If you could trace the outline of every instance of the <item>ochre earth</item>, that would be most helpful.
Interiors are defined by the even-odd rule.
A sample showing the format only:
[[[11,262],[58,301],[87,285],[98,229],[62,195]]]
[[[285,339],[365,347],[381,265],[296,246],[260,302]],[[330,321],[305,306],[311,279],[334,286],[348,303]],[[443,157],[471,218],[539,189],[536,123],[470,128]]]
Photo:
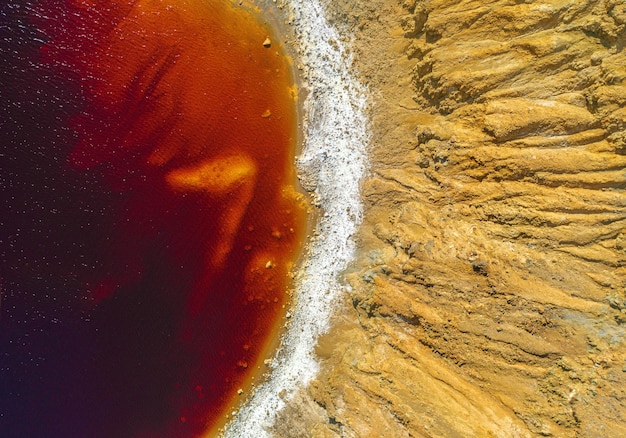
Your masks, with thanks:
[[[334,329],[319,341],[320,374],[283,412],[275,427],[275,436],[352,437],[609,437],[626,436],[626,169],[626,54],[626,5],[621,0],[524,2],[503,0],[421,1],[372,0],[367,2],[325,1],[329,19],[345,33],[354,32],[355,71],[370,90],[372,124],[371,173],[362,184],[367,214],[359,236],[360,252],[347,280],[353,290],[336,314]]]

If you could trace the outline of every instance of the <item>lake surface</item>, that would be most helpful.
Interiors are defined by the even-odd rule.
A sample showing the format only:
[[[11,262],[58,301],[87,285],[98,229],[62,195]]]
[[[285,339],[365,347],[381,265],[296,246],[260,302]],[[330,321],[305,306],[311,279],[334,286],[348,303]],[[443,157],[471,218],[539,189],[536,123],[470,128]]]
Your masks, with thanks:
[[[297,141],[296,95],[290,63],[274,36],[253,14],[226,1],[17,1],[1,7],[0,128],[0,199],[2,212],[0,228],[0,436],[95,437],[199,436],[213,425],[255,367],[284,315],[291,268],[298,255],[306,229],[306,208],[296,186],[293,158]]]

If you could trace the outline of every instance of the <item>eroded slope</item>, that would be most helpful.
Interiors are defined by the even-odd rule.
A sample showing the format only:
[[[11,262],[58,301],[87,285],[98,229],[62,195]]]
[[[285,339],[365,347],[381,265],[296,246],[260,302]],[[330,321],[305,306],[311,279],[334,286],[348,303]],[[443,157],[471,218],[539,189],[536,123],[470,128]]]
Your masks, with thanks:
[[[626,56],[624,52],[626,3],[610,0],[520,2],[500,0],[437,1],[372,1],[358,4],[340,1],[328,6],[331,19],[355,34],[356,68],[372,92],[373,169],[363,188],[368,213],[360,234],[361,256],[347,279],[352,288],[334,330],[320,341],[319,352],[324,368],[318,378],[286,412],[276,430],[278,436],[438,436],[442,437],[493,436],[626,437],[626,274],[626,132]]]

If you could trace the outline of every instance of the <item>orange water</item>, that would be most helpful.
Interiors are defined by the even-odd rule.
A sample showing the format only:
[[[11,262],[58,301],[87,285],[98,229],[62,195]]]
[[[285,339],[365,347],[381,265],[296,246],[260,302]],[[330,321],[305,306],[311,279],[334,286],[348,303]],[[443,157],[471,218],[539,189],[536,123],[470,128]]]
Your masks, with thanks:
[[[216,420],[259,357],[287,299],[288,273],[300,247],[305,225],[304,208],[296,192],[293,159],[297,133],[294,89],[288,60],[275,40],[266,48],[270,32],[250,12],[221,0],[49,0],[38,3],[24,0],[2,17],[13,36],[3,42],[9,55],[0,84],[11,91],[7,101],[27,101],[26,111],[5,111],[9,128],[2,132],[6,156],[13,157],[5,170],[13,182],[3,190],[6,235],[15,236],[12,246],[3,241],[1,345],[5,353],[0,384],[9,389],[0,395],[0,422],[7,418],[2,436],[186,437],[202,435]],[[24,362],[35,357],[36,367]]]

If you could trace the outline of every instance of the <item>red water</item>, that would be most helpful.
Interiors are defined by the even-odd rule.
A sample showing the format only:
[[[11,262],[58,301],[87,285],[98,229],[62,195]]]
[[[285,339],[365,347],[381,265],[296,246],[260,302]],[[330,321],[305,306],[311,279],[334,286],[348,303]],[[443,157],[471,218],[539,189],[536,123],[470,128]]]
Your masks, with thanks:
[[[47,0],[40,3],[24,0],[2,6],[2,130],[2,176],[0,364],[0,436],[197,437],[214,424],[257,360],[282,314],[291,262],[295,259],[304,233],[305,211],[294,189],[293,157],[297,134],[293,86],[288,61],[275,42],[268,48],[263,43],[270,33],[253,15],[222,0]]]

